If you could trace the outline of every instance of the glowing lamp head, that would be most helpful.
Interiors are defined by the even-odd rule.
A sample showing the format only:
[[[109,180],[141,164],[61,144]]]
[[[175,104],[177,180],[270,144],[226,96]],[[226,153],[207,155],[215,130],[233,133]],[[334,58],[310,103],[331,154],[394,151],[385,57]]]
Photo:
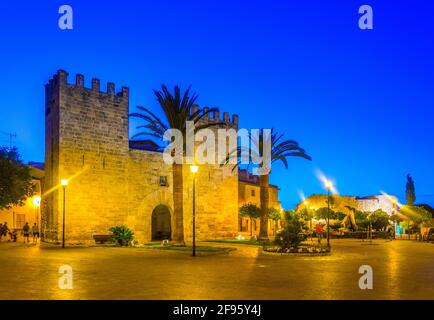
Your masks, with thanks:
[[[304,201],[304,205],[307,206],[308,205],[308,201]]]
[[[191,173],[195,173],[194,174],[198,172],[199,168],[199,166],[195,165],[191,165],[190,168]]]
[[[35,207],[39,207],[41,203],[41,197],[39,196],[34,196],[33,199],[33,204]]]
[[[330,180],[326,180],[325,184],[325,188],[328,190],[331,190],[333,186],[332,182]]]
[[[61,185],[64,187],[66,187],[67,186],[69,181],[66,179],[62,179],[61,181]]]

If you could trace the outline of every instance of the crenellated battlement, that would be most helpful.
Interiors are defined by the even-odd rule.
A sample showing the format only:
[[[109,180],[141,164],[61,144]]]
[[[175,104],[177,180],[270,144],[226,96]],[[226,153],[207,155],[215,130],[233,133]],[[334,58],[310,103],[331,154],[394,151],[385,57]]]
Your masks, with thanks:
[[[81,74],[76,74],[74,83],[68,83],[68,73],[60,69],[46,85],[45,112],[45,190],[51,190],[41,207],[41,227],[45,241],[59,242],[64,233],[68,244],[85,244],[94,242],[94,235],[105,234],[112,227],[118,225],[126,225],[134,231],[137,241],[144,243],[172,237],[170,216],[173,211],[174,195],[173,166],[165,163],[163,155],[154,151],[159,149],[152,142],[142,141],[129,142],[129,89],[123,86],[118,93],[113,82],[108,82],[106,90],[102,87],[99,79],[92,79],[90,88],[85,88],[85,77]],[[198,240],[232,238],[236,235],[238,225],[238,172],[232,173],[229,168],[224,168],[219,165],[205,165],[197,177],[198,184],[202,186],[202,201],[198,202],[197,211],[201,218],[198,222]],[[238,116],[216,111],[200,121],[219,123],[218,128],[238,128]],[[180,198],[187,213],[191,211],[190,193],[188,185],[191,180],[186,180],[186,187],[181,192]],[[169,227],[169,231],[161,228],[159,223],[154,223],[156,217],[162,207],[167,207],[169,220],[164,223]],[[63,202],[64,195],[58,186],[62,179],[69,179],[67,202]],[[192,232],[189,224],[184,224],[185,240],[190,241]],[[64,231],[60,228],[62,220],[62,212],[68,212],[68,221]],[[138,149],[147,152],[134,152]]]
[[[77,74],[75,80],[75,84],[68,83],[69,72],[60,69],[49,81],[46,86],[47,89],[52,89],[58,86],[66,86],[70,88],[76,88],[88,91],[97,93],[103,96],[105,95],[111,97],[109,96],[129,99],[129,88],[125,86],[122,86],[120,91],[116,93],[115,89],[115,85],[112,81],[107,83],[107,87],[105,92],[102,92],[100,86],[100,80],[96,78],[92,78],[91,88],[86,88],[84,85],[84,75],[80,74]]]
[[[227,124],[228,126],[238,128],[238,124],[239,118],[237,114],[233,114],[231,119],[229,112],[223,112],[222,115],[218,109],[217,111],[211,112],[204,117],[204,121],[211,122],[211,123],[216,122],[223,122]],[[200,108],[198,105],[194,105],[192,109],[193,113],[197,112]],[[209,107],[205,107],[202,109],[206,111],[210,109],[210,107]]]

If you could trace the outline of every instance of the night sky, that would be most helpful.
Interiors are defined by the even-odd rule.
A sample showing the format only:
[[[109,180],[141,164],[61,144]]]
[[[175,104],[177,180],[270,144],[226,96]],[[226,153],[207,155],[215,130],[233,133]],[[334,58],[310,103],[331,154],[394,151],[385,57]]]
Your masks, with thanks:
[[[66,69],[70,74],[69,82],[73,82],[77,72],[85,75],[85,85],[89,87],[92,76],[101,79],[101,89],[109,81],[130,87],[132,112],[136,105],[145,105],[161,115],[151,90],[163,84],[187,87],[190,83],[199,96],[199,105],[216,107],[240,115],[240,128],[273,128],[298,141],[313,158],[312,162],[296,158],[289,159],[290,168],[286,171],[281,164],[274,167],[271,182],[281,187],[280,199],[287,209],[299,202],[299,190],[307,195],[324,191],[314,172],[318,169],[335,180],[340,194],[364,196],[385,192],[396,195],[404,202],[406,174],[411,172],[416,184],[417,202],[434,204],[434,127],[434,2],[421,0],[403,1],[319,1],[254,1],[230,0],[208,1],[89,1],[64,0],[56,1],[0,1],[1,76],[0,81],[0,144],[9,145],[8,132],[17,133],[15,142],[25,161],[44,161],[44,85],[57,69]],[[58,8],[63,4],[70,4],[74,10],[74,30],[63,31],[58,28]],[[374,9],[374,30],[359,30],[358,25],[358,7],[369,3]],[[134,134],[136,122],[131,122],[130,133]]]

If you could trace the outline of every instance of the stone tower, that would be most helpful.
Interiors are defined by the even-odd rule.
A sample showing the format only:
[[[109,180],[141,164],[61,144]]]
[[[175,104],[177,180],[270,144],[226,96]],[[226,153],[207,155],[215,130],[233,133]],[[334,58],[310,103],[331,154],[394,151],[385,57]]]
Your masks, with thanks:
[[[155,239],[155,235],[170,231],[173,219],[172,166],[165,164],[161,152],[136,147],[144,144],[136,143],[130,144],[128,135],[129,89],[124,87],[116,94],[114,83],[108,83],[106,92],[101,92],[99,79],[92,79],[92,88],[84,88],[84,77],[77,74],[75,84],[68,84],[68,72],[59,70],[46,86],[46,106],[45,111],[46,149],[45,154],[46,178],[42,209],[41,229],[44,241],[60,242],[62,238],[63,214],[63,188],[60,184],[62,179],[68,179],[65,201],[65,237],[68,244],[94,244],[93,236],[97,234],[108,234],[111,227],[118,225],[126,225],[134,231],[136,239],[140,242],[148,242]],[[204,165],[197,176],[197,231],[198,239],[210,239],[230,237],[236,235],[238,222],[238,174],[229,167],[221,167],[217,165]],[[191,239],[192,183],[187,164],[184,170],[184,231],[186,240]],[[227,127],[238,129],[238,116],[233,116],[231,121],[228,113],[224,113],[223,120]],[[219,121],[219,114],[217,113],[205,121]]]
[[[92,78],[92,89],[84,88],[84,76],[76,75],[76,84],[67,84],[68,73],[60,69],[51,81],[46,86],[46,156],[46,190],[55,189],[46,196],[46,213],[42,228],[46,228],[45,239],[56,241],[60,239],[62,226],[63,193],[59,185],[61,179],[70,179],[66,192],[66,215],[65,224],[69,242],[89,240],[89,234],[98,232],[99,226],[109,223],[114,225],[125,220],[128,212],[127,202],[123,200],[127,192],[127,177],[126,173],[128,149],[128,88],[124,87],[116,95],[114,84],[108,83],[106,92],[100,92],[100,81]]]

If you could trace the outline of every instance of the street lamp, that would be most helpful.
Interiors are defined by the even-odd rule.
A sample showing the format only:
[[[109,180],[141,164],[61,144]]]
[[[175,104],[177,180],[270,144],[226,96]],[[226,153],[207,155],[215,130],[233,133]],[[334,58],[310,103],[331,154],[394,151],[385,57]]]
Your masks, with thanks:
[[[39,207],[41,203],[41,197],[39,196],[34,196],[33,199],[33,203],[34,207]]]
[[[62,178],[61,183],[63,190],[63,211],[62,230],[62,248],[65,248],[65,219],[66,201],[66,186],[67,186],[69,181],[65,179],[63,179]]]
[[[198,172],[199,168],[199,166],[195,165],[191,165],[190,168],[190,170],[193,175],[193,210],[192,208],[193,216],[193,228],[192,232],[193,240],[193,245],[192,247],[193,251],[192,253],[193,257],[196,256],[196,243],[195,224],[195,199],[196,179],[196,173]]]
[[[330,247],[330,226],[329,222],[330,218],[330,192],[333,186],[332,182],[330,180],[326,180],[325,183],[325,187],[327,191],[327,204],[328,208],[327,215],[327,246]]]

